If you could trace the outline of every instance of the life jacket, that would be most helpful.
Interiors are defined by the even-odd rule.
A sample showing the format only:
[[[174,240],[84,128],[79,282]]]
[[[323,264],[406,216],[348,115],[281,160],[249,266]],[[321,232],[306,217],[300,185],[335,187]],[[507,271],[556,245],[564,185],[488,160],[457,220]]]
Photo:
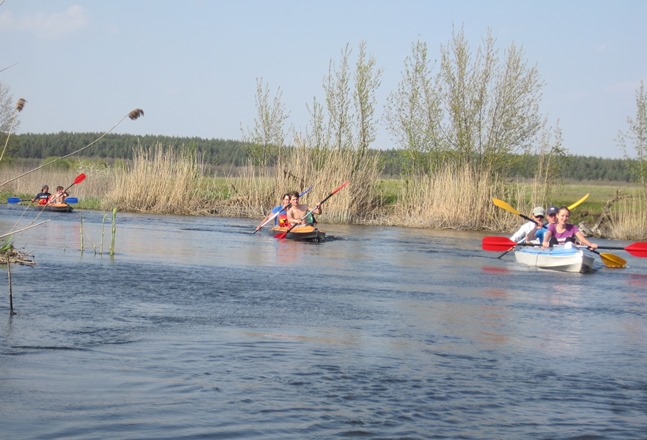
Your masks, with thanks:
[[[315,225],[317,222],[313,214],[311,213],[307,215],[305,219],[307,225]]]
[[[284,227],[289,226],[288,221],[287,214],[283,213],[278,215],[278,226],[280,227]]]
[[[48,197],[42,197],[38,200],[38,204],[41,205],[46,205],[48,202]]]

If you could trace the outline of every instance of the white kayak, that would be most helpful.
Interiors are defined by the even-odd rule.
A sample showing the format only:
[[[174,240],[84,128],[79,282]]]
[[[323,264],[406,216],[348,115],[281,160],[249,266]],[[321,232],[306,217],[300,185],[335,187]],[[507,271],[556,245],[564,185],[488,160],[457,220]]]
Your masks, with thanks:
[[[594,257],[590,252],[583,248],[579,248],[569,243],[562,245],[556,245],[550,248],[545,249],[539,246],[526,246],[518,248],[515,252],[515,257],[517,262],[522,264],[540,269],[546,269],[567,272],[585,273],[593,270]]]

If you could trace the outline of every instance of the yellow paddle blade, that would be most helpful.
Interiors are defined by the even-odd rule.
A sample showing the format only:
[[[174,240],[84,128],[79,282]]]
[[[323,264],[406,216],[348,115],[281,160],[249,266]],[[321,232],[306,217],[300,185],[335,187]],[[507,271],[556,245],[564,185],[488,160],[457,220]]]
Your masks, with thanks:
[[[495,198],[491,199],[495,205],[512,213],[516,215],[521,215],[521,213],[507,203],[499,199]]]
[[[602,261],[606,267],[613,268],[623,268],[627,265],[627,261],[620,257],[614,254],[608,253],[599,253]]]
[[[581,199],[570,205],[568,207],[569,210],[572,210],[578,206],[586,200],[589,196],[589,194],[584,195]]]

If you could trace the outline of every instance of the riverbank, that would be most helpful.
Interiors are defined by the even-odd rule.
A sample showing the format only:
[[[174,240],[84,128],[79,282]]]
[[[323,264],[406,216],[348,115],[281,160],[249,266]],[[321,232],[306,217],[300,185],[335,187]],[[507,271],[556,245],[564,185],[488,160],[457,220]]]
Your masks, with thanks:
[[[307,157],[295,158],[295,163],[304,163],[304,171],[299,174],[279,167],[260,169],[251,166],[236,169],[233,177],[206,175],[193,158],[168,152],[161,148],[151,151],[141,151],[130,166],[109,166],[95,162],[80,161],[77,170],[41,169],[18,179],[5,186],[0,194],[0,203],[14,196],[28,201],[43,184],[68,186],[81,170],[88,176],[84,182],[71,188],[70,194],[79,198],[77,209],[148,213],[262,219],[278,202],[282,193],[314,187],[302,201],[314,206],[347,179],[351,183],[325,203],[319,221],[323,223],[397,226],[418,228],[500,232],[507,233],[515,229],[525,220],[492,204],[492,197],[504,200],[523,214],[528,214],[535,205],[570,205],[587,193],[589,198],[572,213],[572,222],[586,225],[594,236],[616,239],[643,239],[647,237],[647,221],[644,216],[645,198],[639,187],[617,182],[572,182],[556,183],[548,190],[534,180],[514,181],[498,179],[484,172],[478,173],[467,167],[446,167],[433,175],[410,179],[380,179],[376,163],[364,163],[364,168],[355,170],[344,155],[326,157],[326,166],[317,172],[314,165],[309,169]],[[5,166],[0,171],[0,178],[5,181],[26,171]]]

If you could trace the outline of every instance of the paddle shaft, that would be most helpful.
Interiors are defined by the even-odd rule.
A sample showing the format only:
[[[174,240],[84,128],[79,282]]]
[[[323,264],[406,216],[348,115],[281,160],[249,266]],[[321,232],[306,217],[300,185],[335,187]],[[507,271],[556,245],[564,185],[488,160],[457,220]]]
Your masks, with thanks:
[[[539,244],[529,243],[516,243],[506,237],[496,236],[483,237],[482,244],[483,250],[494,251],[505,251],[514,246],[540,246]],[[635,242],[625,247],[611,246],[597,246],[597,250],[624,250],[634,256],[642,258],[647,258],[647,242]]]
[[[81,173],[74,179],[73,183],[63,190],[62,194],[64,194],[73,186],[80,183],[86,179],[86,177],[85,173]],[[52,200],[54,200],[54,196],[53,198],[52,196],[45,206],[52,204]]]
[[[14,204],[22,202],[27,202],[31,203],[31,200],[24,200],[17,197],[9,197],[7,201],[7,203],[12,204]],[[72,204],[78,203],[78,198],[76,197],[67,197],[65,201],[65,203]]]
[[[287,203],[289,204],[284,207],[283,207],[277,212],[260,225],[257,228],[253,233],[254,234],[264,226],[267,224],[279,215],[280,215],[281,212],[285,211],[291,207],[291,203]]]

